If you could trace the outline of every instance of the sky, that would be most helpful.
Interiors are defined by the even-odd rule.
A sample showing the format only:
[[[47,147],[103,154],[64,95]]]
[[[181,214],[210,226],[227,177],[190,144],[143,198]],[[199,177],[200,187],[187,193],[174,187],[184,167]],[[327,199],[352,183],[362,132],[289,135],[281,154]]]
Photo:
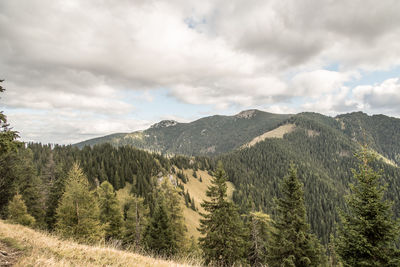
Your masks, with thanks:
[[[396,0],[242,0],[203,0],[199,1],[183,0],[155,1],[151,0],[0,0],[0,79],[5,79],[2,85],[7,91],[1,95],[0,106],[14,130],[20,131],[21,140],[48,143],[68,144],[117,132],[130,132],[144,129],[163,119],[173,119],[183,123],[214,114],[233,115],[243,110],[255,108],[273,113],[296,113],[306,111],[318,112],[329,116],[356,111],[400,117],[400,1]]]

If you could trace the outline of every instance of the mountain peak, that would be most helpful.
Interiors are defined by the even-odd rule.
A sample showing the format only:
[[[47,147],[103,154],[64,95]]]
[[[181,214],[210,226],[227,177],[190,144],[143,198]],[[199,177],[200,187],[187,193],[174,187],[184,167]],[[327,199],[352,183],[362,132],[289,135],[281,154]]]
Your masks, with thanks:
[[[240,118],[249,119],[255,116],[258,111],[259,113],[259,110],[255,109],[248,109],[250,110],[246,110],[242,111],[234,116],[237,118]]]
[[[149,127],[152,128],[164,128],[174,126],[178,124],[178,122],[174,120],[163,120],[159,122],[154,124],[151,126]]]

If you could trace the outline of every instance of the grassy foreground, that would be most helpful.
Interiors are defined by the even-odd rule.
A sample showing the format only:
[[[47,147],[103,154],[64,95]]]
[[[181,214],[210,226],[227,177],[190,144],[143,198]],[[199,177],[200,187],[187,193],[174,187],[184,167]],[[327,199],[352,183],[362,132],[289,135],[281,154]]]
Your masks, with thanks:
[[[116,249],[111,247],[103,246],[91,246],[79,244],[71,241],[62,240],[50,234],[39,232],[23,226],[10,224],[4,221],[0,220],[0,242],[4,244],[11,250],[20,252],[17,257],[13,262],[17,266],[192,266],[197,263],[184,259],[179,260],[181,263],[154,258]]]

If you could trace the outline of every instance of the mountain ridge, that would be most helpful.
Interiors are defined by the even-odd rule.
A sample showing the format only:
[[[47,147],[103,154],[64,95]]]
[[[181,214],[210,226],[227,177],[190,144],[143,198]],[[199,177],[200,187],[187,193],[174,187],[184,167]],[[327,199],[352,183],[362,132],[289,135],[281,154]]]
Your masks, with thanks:
[[[168,154],[201,155],[214,155],[231,151],[250,141],[255,137],[262,134],[267,131],[271,130],[290,117],[293,114],[275,114],[262,111],[255,109],[250,109],[231,116],[219,115],[204,117],[188,123],[182,123],[172,120],[164,120],[154,124],[147,129],[130,133],[117,133],[80,142],[73,145],[81,148],[87,145],[91,146],[104,143],[110,143],[115,146],[131,145],[137,148],[159,153]]]

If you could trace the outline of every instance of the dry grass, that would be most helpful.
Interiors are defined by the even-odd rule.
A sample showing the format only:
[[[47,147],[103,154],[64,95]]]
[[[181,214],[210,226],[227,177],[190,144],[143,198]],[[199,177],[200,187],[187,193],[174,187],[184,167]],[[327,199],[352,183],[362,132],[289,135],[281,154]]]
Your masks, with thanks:
[[[259,142],[266,140],[264,139],[273,138],[283,138],[284,135],[293,131],[293,129],[294,131],[296,126],[293,124],[286,124],[267,132],[261,135],[256,137],[251,141],[243,146],[244,147],[249,147],[253,146]]]
[[[200,212],[204,212],[204,210],[201,206],[202,201],[207,198],[206,192],[211,183],[212,176],[209,175],[207,171],[197,170],[197,178],[193,178],[193,169],[186,169],[182,171],[188,178],[188,183],[184,184],[185,192],[187,190],[192,198],[194,198],[196,208],[200,211],[196,212],[191,209],[184,206],[184,213],[185,221],[188,231],[188,235],[196,238],[200,237],[200,232],[196,229],[199,227],[201,216],[199,213]],[[234,186],[231,182],[227,182],[227,191],[228,199],[232,200],[233,191],[235,190]],[[202,178],[202,182],[200,182],[200,177]]]
[[[42,233],[23,226],[9,224],[0,220],[0,239],[12,240],[17,244],[23,248],[23,253],[19,256],[18,260],[14,266],[192,266],[197,264],[189,258],[179,260],[184,264],[178,264],[177,262],[154,258],[120,250],[116,248],[99,245],[95,246],[82,245],[75,242],[62,240],[52,235],[46,233]]]

